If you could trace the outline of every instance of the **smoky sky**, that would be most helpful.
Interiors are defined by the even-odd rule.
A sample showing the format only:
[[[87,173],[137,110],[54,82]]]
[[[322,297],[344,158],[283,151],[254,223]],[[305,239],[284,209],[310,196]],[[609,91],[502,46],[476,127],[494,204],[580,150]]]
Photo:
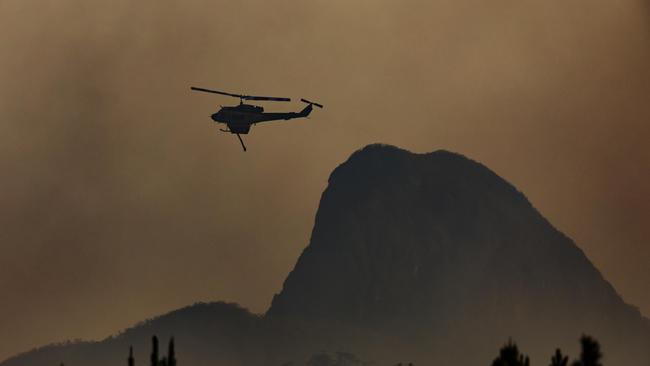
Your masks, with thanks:
[[[446,148],[480,161],[517,186],[552,223],[574,240],[626,300],[650,316],[650,187],[650,13],[647,1],[576,0],[567,2],[450,0],[268,1],[83,1],[79,0],[29,1],[0,1],[0,340],[0,359],[45,343],[73,338],[99,339],[148,317],[197,301],[233,300],[256,312],[264,312],[308,240],[319,200],[331,170],[364,145],[381,141],[420,153]],[[250,150],[243,154],[235,137],[219,133],[209,118],[218,106],[238,102],[225,97],[189,92],[190,85],[254,94],[307,98],[325,104],[308,119],[256,126],[245,138]],[[300,103],[264,104],[268,111],[300,110]]]

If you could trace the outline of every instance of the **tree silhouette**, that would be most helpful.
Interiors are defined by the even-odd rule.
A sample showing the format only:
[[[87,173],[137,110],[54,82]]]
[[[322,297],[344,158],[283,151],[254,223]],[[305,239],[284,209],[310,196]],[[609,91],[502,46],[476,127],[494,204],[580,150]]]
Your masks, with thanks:
[[[153,348],[151,356],[151,366],[177,366],[177,361],[175,356],[174,341],[173,336],[170,340],[168,348],[168,356],[161,359],[159,359],[159,347],[157,335],[152,337]],[[133,354],[133,348],[134,347],[130,346],[129,351],[128,366],[134,366],[135,362]],[[63,364],[60,365],[63,366]]]
[[[551,362],[550,366],[567,366],[568,362],[568,356],[564,356],[559,348],[557,348],[554,355],[551,359]]]
[[[580,359],[573,362],[571,366],[603,366],[600,362],[602,355],[599,343],[593,338],[589,336],[583,335],[580,340],[582,349]]]
[[[167,362],[167,366],[176,366],[176,362],[174,346],[174,338],[172,337],[169,343],[168,350]]]
[[[530,362],[529,357],[520,353],[516,344],[509,340],[507,344],[502,347],[500,351],[499,356],[493,361],[492,366],[529,366]]]
[[[131,345],[129,351],[128,366],[134,366],[133,348]]]
[[[152,353],[151,356],[151,366],[159,366],[159,361],[158,342],[158,338],[154,335],[152,339],[153,347]]]

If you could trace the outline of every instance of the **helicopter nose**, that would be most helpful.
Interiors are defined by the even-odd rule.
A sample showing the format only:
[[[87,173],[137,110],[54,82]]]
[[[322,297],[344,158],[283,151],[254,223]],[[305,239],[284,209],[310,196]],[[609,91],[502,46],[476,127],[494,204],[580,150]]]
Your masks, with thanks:
[[[211,115],[212,120],[217,121],[218,115],[218,113],[215,113]]]

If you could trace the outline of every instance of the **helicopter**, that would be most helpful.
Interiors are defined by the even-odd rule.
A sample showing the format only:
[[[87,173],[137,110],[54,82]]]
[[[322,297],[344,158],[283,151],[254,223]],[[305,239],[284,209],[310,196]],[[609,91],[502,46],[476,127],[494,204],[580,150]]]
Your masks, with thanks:
[[[227,125],[228,129],[220,129],[220,131],[236,134],[244,151],[248,150],[247,149],[240,135],[249,133],[251,126],[261,122],[265,122],[279,120],[286,120],[307,117],[312,111],[314,106],[323,109],[323,105],[303,99],[300,100],[308,105],[299,112],[286,112],[272,113],[264,112],[263,107],[250,104],[245,104],[244,101],[266,101],[289,102],[291,98],[260,96],[244,95],[231,93],[192,86],[190,90],[223,95],[239,98],[241,102],[236,106],[222,106],[220,110],[210,116],[215,123],[222,123]]]

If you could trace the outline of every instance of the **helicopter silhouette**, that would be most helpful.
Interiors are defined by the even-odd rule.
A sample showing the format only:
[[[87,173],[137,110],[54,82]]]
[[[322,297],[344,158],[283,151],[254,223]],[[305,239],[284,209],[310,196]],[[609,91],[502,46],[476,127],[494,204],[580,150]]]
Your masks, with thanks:
[[[222,106],[220,110],[210,116],[215,123],[222,123],[227,125],[228,129],[220,129],[220,131],[232,133],[237,135],[244,151],[248,150],[247,149],[240,135],[249,133],[252,125],[262,122],[266,122],[280,120],[286,120],[307,117],[313,111],[313,105],[323,109],[323,105],[303,99],[300,100],[308,105],[300,112],[286,112],[272,113],[264,112],[263,107],[244,103],[244,100],[289,102],[290,98],[245,95],[225,92],[197,87],[191,87],[191,90],[196,91],[218,94],[239,98],[241,102],[236,106]]]

